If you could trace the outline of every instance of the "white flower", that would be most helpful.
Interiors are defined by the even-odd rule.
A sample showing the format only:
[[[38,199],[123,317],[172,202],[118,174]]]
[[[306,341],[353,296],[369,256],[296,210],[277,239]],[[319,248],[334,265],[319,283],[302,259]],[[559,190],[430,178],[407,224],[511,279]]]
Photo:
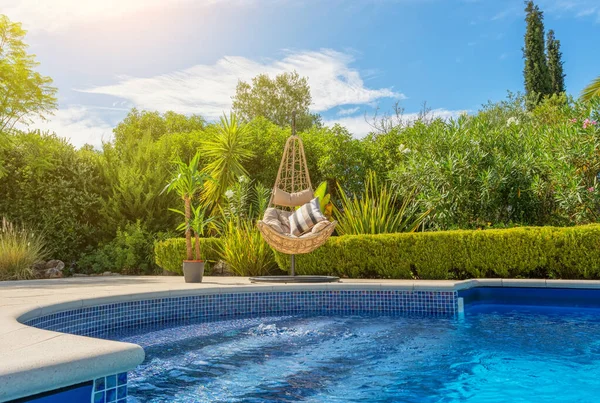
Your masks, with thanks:
[[[234,194],[234,191],[230,189],[225,192],[225,194],[226,198],[230,199],[233,198]]]
[[[400,144],[398,148],[398,151],[403,154],[407,154],[411,152],[411,150],[404,145],[402,144]]]
[[[249,179],[244,175],[241,175],[238,179],[239,183],[244,183],[248,182]]]
[[[519,121],[516,117],[510,117],[507,121],[506,126],[507,124],[507,128],[508,127],[514,124],[515,125],[519,125],[520,122]]]

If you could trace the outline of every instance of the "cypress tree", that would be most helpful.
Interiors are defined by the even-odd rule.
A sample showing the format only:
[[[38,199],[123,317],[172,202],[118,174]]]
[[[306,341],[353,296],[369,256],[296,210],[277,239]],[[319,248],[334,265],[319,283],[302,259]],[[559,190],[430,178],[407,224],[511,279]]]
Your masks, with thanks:
[[[527,14],[525,19],[527,24],[525,36],[525,43],[523,48],[524,68],[524,80],[526,93],[530,99],[535,99],[539,100],[543,96],[551,93],[551,85],[545,53],[545,45],[543,17],[543,12],[531,1],[527,1],[525,10]]]
[[[551,93],[556,94],[565,92],[565,85],[564,81],[565,75],[563,72],[563,67],[562,54],[560,50],[560,41],[555,38],[554,31],[552,29],[548,32],[546,45],[547,47],[547,62],[551,85]]]

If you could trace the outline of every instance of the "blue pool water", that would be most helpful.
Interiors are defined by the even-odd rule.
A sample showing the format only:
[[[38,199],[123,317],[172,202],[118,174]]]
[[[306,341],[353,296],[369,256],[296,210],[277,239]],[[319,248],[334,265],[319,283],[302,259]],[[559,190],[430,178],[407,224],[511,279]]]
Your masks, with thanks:
[[[141,344],[148,356],[138,370],[130,374],[129,402],[497,402],[594,402],[600,394],[600,309],[539,306],[471,304],[463,318],[324,316],[279,316],[177,325],[167,328],[148,328],[129,333],[113,334],[111,338]]]

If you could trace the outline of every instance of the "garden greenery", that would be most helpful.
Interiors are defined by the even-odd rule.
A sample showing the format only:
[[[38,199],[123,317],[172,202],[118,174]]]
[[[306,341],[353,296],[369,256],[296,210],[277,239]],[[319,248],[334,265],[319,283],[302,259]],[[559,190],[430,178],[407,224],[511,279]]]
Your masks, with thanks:
[[[25,228],[15,225],[7,220],[3,217],[0,223],[0,280],[17,280],[33,278],[34,274],[32,270],[33,264],[46,257],[47,252],[45,243],[42,236],[38,233],[32,232]]]
[[[434,279],[501,278],[551,278],[574,279],[600,279],[600,224],[566,227],[524,227],[508,229],[464,230],[368,235],[350,235],[331,237],[325,245],[311,253],[296,256],[296,273],[303,275],[331,275],[354,278]],[[276,260],[283,270],[289,269],[290,257],[276,252]]]

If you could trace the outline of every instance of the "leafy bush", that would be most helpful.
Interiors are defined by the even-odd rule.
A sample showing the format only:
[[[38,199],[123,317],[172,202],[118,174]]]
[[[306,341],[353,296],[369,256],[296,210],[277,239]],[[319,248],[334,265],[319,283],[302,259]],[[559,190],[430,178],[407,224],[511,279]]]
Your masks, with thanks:
[[[107,271],[117,272],[125,274],[151,274],[155,273],[157,268],[154,262],[153,250],[154,236],[145,230],[139,221],[136,223],[127,225],[124,230],[118,229],[115,238],[111,241],[96,248],[84,255],[78,260],[77,264],[80,271],[88,273],[101,273]]]
[[[155,242],[154,249],[154,254],[156,265],[170,272],[183,275],[182,267],[182,263],[186,258],[186,249],[185,238],[172,238]],[[218,238],[200,238],[203,259],[208,263],[205,270],[210,274],[210,264],[217,262],[220,258],[220,252],[222,248],[222,240]]]
[[[77,257],[87,247],[96,243],[107,235],[99,224],[103,222],[100,212],[101,194],[104,184],[99,172],[98,153],[89,149],[77,150],[63,139],[37,132],[12,134],[4,138],[7,144],[0,148],[0,157],[5,175],[0,177],[0,216],[5,216],[9,221],[22,223],[30,230],[45,234],[49,256],[67,262]]]
[[[442,279],[457,279],[490,277],[521,278],[538,277],[576,279],[600,279],[600,224],[590,225],[563,228],[559,227],[524,227],[508,229],[442,231],[432,232],[368,235],[349,235],[330,238],[324,246],[309,254],[296,256],[297,274],[326,275],[355,278]],[[281,268],[287,270],[290,263],[288,256],[276,252],[276,259]]]
[[[486,106],[475,115],[463,115],[454,120],[444,121],[440,119],[430,122],[418,121],[408,126],[399,126],[386,133],[372,134],[363,140],[363,144],[380,176],[388,175],[401,195],[416,190],[416,200],[424,210],[433,210],[426,220],[429,229],[476,228],[496,223],[530,225],[567,225],[591,223],[599,220],[600,198],[597,185],[600,168],[600,125],[596,123],[598,113],[588,105],[572,102],[563,97],[554,97],[546,100],[530,113],[526,110],[523,98],[513,97],[507,101]]]
[[[220,251],[222,260],[227,264],[231,271],[240,276],[257,276],[269,274],[276,266],[273,251],[264,240],[261,235],[255,224],[251,221],[242,220],[238,222],[232,221],[227,222],[227,227],[223,236]]]
[[[45,246],[47,245],[41,235],[31,232],[24,228],[19,228],[2,217],[0,232],[0,280],[11,280],[28,279],[33,277],[32,267],[35,262],[40,260],[45,257],[46,251]]]

